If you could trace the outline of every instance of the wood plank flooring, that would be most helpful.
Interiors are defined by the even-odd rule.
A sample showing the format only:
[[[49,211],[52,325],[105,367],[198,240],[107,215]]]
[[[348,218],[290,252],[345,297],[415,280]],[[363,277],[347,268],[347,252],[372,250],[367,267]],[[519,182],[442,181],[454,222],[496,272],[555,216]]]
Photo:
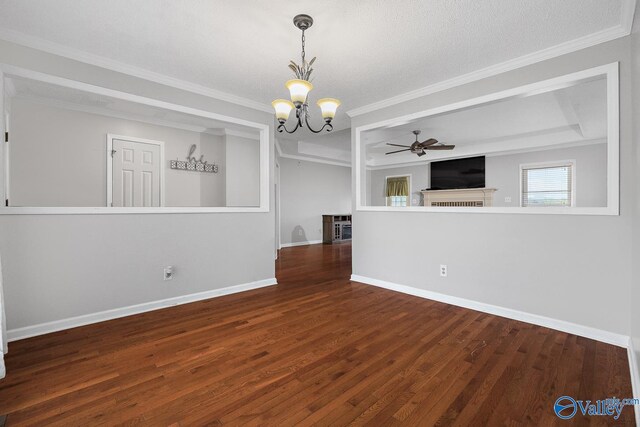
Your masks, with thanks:
[[[349,281],[352,248],[348,244],[316,245],[283,249],[276,268],[280,285],[82,327],[11,343],[7,358],[8,376],[0,382],[0,414],[7,414],[6,425],[199,425],[285,426],[324,425],[416,426],[445,425],[473,426],[492,425],[603,425],[614,421],[609,418],[576,416],[571,422],[558,420],[551,409],[556,398],[564,394],[590,400],[631,396],[627,355],[624,349],[556,331],[373,287]],[[634,425],[632,407],[626,407],[617,425]]]

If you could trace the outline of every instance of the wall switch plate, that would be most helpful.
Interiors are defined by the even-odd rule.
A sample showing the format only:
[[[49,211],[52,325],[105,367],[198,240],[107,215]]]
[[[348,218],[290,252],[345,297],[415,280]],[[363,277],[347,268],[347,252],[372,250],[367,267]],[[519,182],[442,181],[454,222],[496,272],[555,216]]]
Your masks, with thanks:
[[[440,276],[443,277],[447,277],[448,270],[447,269],[447,265],[440,265]]]
[[[173,268],[172,266],[168,266],[164,268],[164,280],[166,281],[168,280],[172,280],[174,275]]]
[[[504,196],[504,202],[506,203],[510,203],[512,202],[512,198],[510,196],[506,196],[505,198]]]

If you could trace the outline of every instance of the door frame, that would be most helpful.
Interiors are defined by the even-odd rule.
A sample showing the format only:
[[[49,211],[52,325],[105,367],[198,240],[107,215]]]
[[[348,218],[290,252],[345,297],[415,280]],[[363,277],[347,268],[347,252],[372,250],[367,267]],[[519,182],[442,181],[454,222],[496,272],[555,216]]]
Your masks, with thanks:
[[[108,133],[107,138],[106,151],[107,165],[106,200],[106,207],[112,207],[113,199],[113,158],[111,154],[113,149],[113,140],[115,139],[159,146],[160,152],[160,173],[159,177],[160,183],[160,199],[159,207],[163,207],[165,204],[165,167],[164,142],[160,141],[114,134]]]

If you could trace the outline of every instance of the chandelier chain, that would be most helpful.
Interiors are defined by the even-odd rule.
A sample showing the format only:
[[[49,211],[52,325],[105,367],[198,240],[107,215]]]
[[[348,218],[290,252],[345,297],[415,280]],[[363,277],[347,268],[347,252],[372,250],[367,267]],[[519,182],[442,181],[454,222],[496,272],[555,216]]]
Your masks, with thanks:
[[[305,58],[305,31],[303,28],[302,33],[302,50],[301,54],[302,58],[302,64],[304,68]]]

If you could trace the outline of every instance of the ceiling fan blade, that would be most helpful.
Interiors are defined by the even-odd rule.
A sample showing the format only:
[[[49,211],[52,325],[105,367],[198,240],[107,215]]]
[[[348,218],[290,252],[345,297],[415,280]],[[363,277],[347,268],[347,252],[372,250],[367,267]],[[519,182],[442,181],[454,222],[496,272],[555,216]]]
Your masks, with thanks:
[[[422,147],[426,147],[431,146],[439,142],[438,141],[438,140],[431,138],[427,140],[420,143],[421,148]]]
[[[430,146],[424,147],[424,149],[429,150],[450,150],[454,149],[455,145],[432,145],[434,146]]]
[[[420,157],[426,154],[427,153],[423,150],[419,152],[417,152],[415,153],[419,156],[417,157]]]
[[[394,151],[385,153],[386,155],[391,154],[407,151],[408,151],[412,150],[410,148],[406,148],[406,149]]]
[[[411,146],[403,145],[396,144],[390,143],[385,144],[390,146],[403,147],[408,148]]]

